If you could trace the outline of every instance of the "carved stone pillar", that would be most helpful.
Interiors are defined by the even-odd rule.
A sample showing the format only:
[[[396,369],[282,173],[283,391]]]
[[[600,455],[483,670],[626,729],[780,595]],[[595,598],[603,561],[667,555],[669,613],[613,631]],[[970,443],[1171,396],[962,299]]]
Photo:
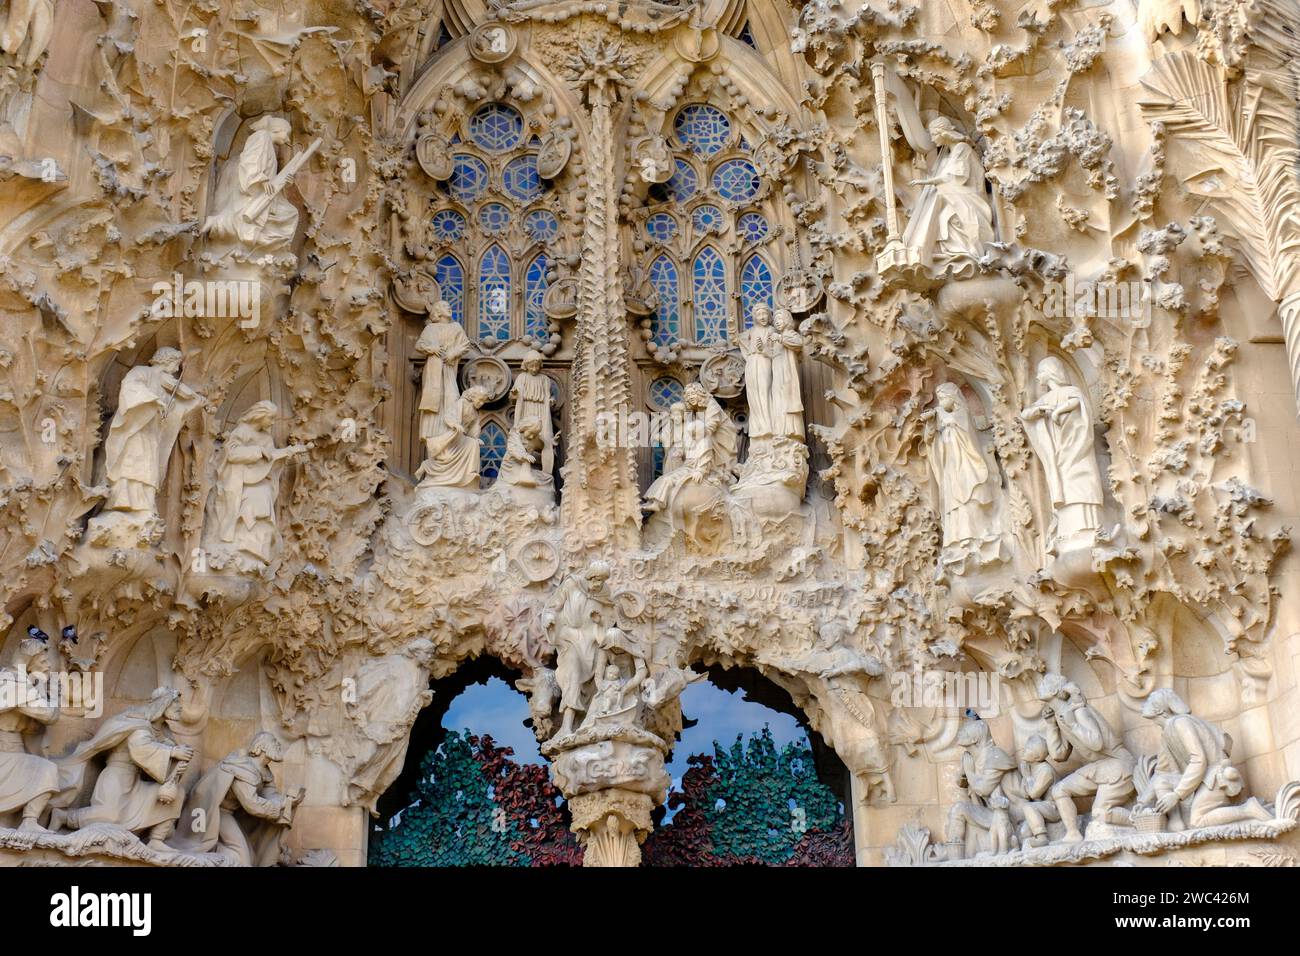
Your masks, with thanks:
[[[655,804],[651,796],[623,789],[608,789],[573,797],[569,802],[573,822],[571,828],[584,848],[584,867],[637,867],[641,861],[640,845],[652,830],[651,812]]]

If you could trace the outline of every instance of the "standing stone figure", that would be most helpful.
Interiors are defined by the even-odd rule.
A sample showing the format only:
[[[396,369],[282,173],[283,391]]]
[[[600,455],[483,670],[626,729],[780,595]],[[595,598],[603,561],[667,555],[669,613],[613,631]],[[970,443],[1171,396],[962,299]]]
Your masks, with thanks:
[[[1161,744],[1149,793],[1142,795],[1138,802],[1171,816],[1171,829],[1212,826],[1251,820],[1269,820],[1273,815],[1254,797],[1238,805],[1231,803],[1242,791],[1244,785],[1241,774],[1230,762],[1231,738],[1216,726],[1192,714],[1184,701],[1171,689],[1163,688],[1153,691],[1144,704],[1141,715],[1161,727]]]
[[[523,359],[521,372],[517,375],[511,388],[511,397],[515,398],[514,423],[516,429],[529,420],[536,421],[542,443],[540,459],[541,470],[548,476],[553,472],[555,457],[553,427],[551,412],[551,378],[541,373],[543,357],[539,352],[531,349]]]
[[[560,691],[562,720],[559,736],[570,734],[576,727],[578,715],[586,712],[588,705],[588,689],[605,660],[602,645],[607,627],[611,626],[616,616],[608,585],[611,569],[607,562],[596,559],[580,574],[568,577],[561,585],[552,600],[551,640],[557,650],[556,679]]]
[[[263,731],[256,734],[247,747],[233,751],[200,778],[187,799],[172,846],[188,853],[208,853],[219,847],[233,855],[240,866],[274,866],[279,862],[281,840],[305,791],[301,789],[292,796],[276,790],[271,765],[283,759],[283,746],[273,734]]]
[[[167,721],[179,721],[183,715],[179,692],[168,688],[157,688],[148,703],[130,709],[105,721],[90,739],[77,746],[71,754],[56,761],[60,772],[60,793],[51,817],[51,830],[79,829],[95,824],[110,824],[133,832],[148,831],[148,845],[155,850],[166,850],[165,841],[170,837],[182,807],[179,781],[193,756],[192,747],[174,742],[166,728]],[[66,806],[77,801],[86,782],[93,774],[95,778],[89,806],[66,811]],[[95,758],[107,753],[106,764],[95,774]]]
[[[1039,699],[1044,702],[1042,716],[1046,723],[1046,736],[1052,761],[1060,763],[1073,756],[1084,760],[1085,764],[1054,785],[1049,793],[1066,828],[1064,842],[1082,842],[1074,798],[1095,795],[1091,810],[1092,822],[1128,823],[1128,814],[1121,807],[1134,792],[1133,775],[1135,759],[1118,734],[1095,707],[1089,705],[1077,685],[1068,681],[1059,673],[1047,673],[1039,682],[1037,690]]]
[[[963,858],[970,858],[981,852],[1004,853],[1013,848],[1010,803],[1003,789],[1004,778],[1017,768],[1014,759],[995,743],[987,723],[976,715],[965,719],[958,730],[956,741],[963,749],[958,787],[965,791],[968,799],[954,804],[949,811],[944,840],[963,854]]]
[[[933,435],[929,451],[929,464],[939,490],[944,547],[960,554],[974,550],[973,543],[987,536],[992,529],[989,507],[993,499],[989,467],[978,445],[967,404],[958,386],[946,381],[936,388],[936,405],[924,415],[933,422]]]
[[[771,325],[772,317],[770,308],[762,303],[753,307],[753,326],[740,336],[740,347],[745,360],[744,380],[749,413],[749,433],[751,440],[773,436],[775,430],[772,400],[775,355],[781,348],[779,334]]]
[[[7,665],[0,669],[0,820],[21,810],[20,831],[41,833],[40,818],[52,796],[60,790],[58,768],[52,761],[27,750],[26,737],[55,722],[58,716],[58,704],[46,699],[49,690],[39,687],[31,675],[47,671],[43,660],[48,650],[47,643],[35,637],[25,637],[19,643]]]
[[[429,306],[429,321],[416,343],[415,350],[427,356],[423,372],[419,409],[420,413],[419,434],[426,447],[426,457],[433,458],[432,442],[446,430],[446,419],[454,410],[460,397],[457,381],[458,363],[471,347],[463,327],[453,320],[450,304],[443,300],[437,300]]]
[[[157,497],[171,452],[185,417],[203,402],[203,396],[178,381],[182,357],[178,350],[164,347],[157,350],[148,366],[134,368],[125,375],[120,388],[117,408],[105,444],[106,476],[111,488],[105,510],[131,512],[152,516],[156,514]]]
[[[973,275],[987,245],[994,240],[991,209],[986,193],[986,180],[979,154],[949,119],[940,116],[931,122],[928,132],[941,153],[931,176],[912,181],[911,185],[924,187],[902,238],[903,244],[917,252],[921,263],[938,275],[950,271],[957,279]]]
[[[252,557],[263,564],[269,564],[278,532],[275,516],[275,503],[277,495],[277,466],[283,459],[307,453],[310,445],[298,444],[277,448],[270,433],[279,410],[273,402],[261,401],[248,408],[228,435],[216,457],[217,472],[214,515],[215,540],[212,544],[212,550],[229,549]]]
[[[792,313],[782,308],[776,314],[774,343],[776,347],[772,367],[771,408],[773,430],[775,434],[800,440],[804,439],[804,423],[799,370],[799,356],[803,346],[803,340],[794,323]]]
[[[265,116],[255,121],[234,168],[227,166],[222,172],[213,202],[214,213],[204,221],[203,232],[217,239],[237,243],[249,249],[268,253],[281,251],[289,246],[297,230],[299,212],[280,191],[283,187],[275,147],[289,143],[291,127],[287,119]]]
[[[1053,510],[1049,550],[1057,554],[1072,546],[1091,547],[1101,526],[1102,486],[1094,446],[1093,424],[1084,391],[1070,383],[1063,362],[1050,356],[1040,362],[1037,369],[1037,380],[1042,393],[1038,400],[1023,410],[1022,417],[1030,443],[1044,468]]]

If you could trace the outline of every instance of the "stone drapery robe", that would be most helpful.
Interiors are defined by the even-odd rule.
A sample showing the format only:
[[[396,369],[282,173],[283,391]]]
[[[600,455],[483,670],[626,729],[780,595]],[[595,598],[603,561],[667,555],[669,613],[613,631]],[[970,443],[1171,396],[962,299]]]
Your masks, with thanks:
[[[244,218],[244,211],[263,194],[261,184],[273,182],[279,170],[272,130],[258,130],[249,135],[240,154],[234,176],[225,171],[219,184],[214,204],[216,212],[206,220],[203,230],[215,238],[238,242],[247,247],[269,252],[279,251],[288,247],[296,234],[299,215],[297,209],[282,194],[277,194],[262,213],[250,220]]]
[[[544,374],[521,371],[516,377],[510,392],[515,397],[514,424],[517,428],[530,418],[540,425],[539,433],[542,443],[540,468],[548,476],[552,474],[554,465],[554,441],[551,411],[551,379]]]
[[[269,564],[278,533],[274,508],[277,488],[274,474],[280,455],[271,435],[251,424],[246,423],[235,426],[218,455],[215,507],[215,526],[218,539],[224,544],[233,545]]]
[[[111,486],[106,510],[153,513],[156,509],[157,496],[171,451],[184,418],[197,403],[197,398],[172,394],[181,387],[176,378],[155,366],[140,366],[129,371],[122,381],[117,408],[105,444],[106,477]]]
[[[460,396],[457,380],[457,367],[460,360],[470,348],[468,337],[460,324],[454,321],[430,322],[422,332],[415,346],[416,351],[427,356],[423,372],[419,409],[420,413],[419,432],[421,439],[426,442],[445,431],[445,420],[458,403]]]
[[[994,240],[990,207],[985,194],[985,176],[978,154],[968,142],[957,142],[940,159],[931,178],[939,180],[937,184],[924,187],[903,236],[904,245],[917,250],[923,264],[942,270],[951,266],[956,276],[973,274],[987,244]]]
[[[274,780],[269,771],[263,771],[254,758],[237,751],[222,760],[199,780],[187,799],[174,836],[168,845],[190,853],[212,852],[218,845],[232,854],[241,866],[272,866],[278,862],[280,839],[287,824],[286,811],[289,800],[274,788]]]

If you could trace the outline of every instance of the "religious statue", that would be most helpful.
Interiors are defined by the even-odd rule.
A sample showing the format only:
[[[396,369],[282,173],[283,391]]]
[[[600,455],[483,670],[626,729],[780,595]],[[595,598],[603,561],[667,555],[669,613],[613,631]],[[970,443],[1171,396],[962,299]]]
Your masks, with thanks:
[[[1133,775],[1135,759],[1118,734],[1099,711],[1088,703],[1078,686],[1058,673],[1047,673],[1038,682],[1037,695],[1044,705],[1041,715],[1046,722],[1046,738],[1052,762],[1061,763],[1073,756],[1086,762],[1053,786],[1050,793],[1066,829],[1064,842],[1080,842],[1084,838],[1079,828],[1075,798],[1094,796],[1091,812],[1091,822],[1103,824],[1128,823],[1128,813],[1120,808],[1134,792]]]
[[[1060,820],[1056,804],[1047,797],[1056,781],[1056,775],[1048,759],[1048,747],[1043,735],[1035,734],[1026,739],[1015,771],[1006,775],[1003,780],[1003,788],[1009,801],[1012,820],[1019,827],[1019,843],[1024,848],[1044,846],[1050,841],[1046,824]]]
[[[429,456],[417,470],[416,477],[425,487],[476,488],[479,483],[480,455],[480,427],[479,411],[488,398],[486,391],[475,386],[466,390],[449,410],[443,421],[443,430],[429,441]]]
[[[799,356],[803,346],[803,340],[795,325],[792,314],[787,309],[779,309],[776,314],[772,374],[770,408],[774,434],[800,440],[804,440],[804,424],[799,371]]]
[[[1143,705],[1142,715],[1161,728],[1161,743],[1147,792],[1139,795],[1137,806],[1168,815],[1171,830],[1219,825],[1251,820],[1269,820],[1273,815],[1255,797],[1237,805],[1232,802],[1244,789],[1243,777],[1230,761],[1232,738],[1209,722],[1192,714],[1184,701],[1172,689],[1162,688],[1152,692]]]
[[[119,391],[118,406],[111,423],[105,445],[106,476],[111,488],[105,510],[137,513],[149,517],[156,516],[157,497],[171,452],[185,417],[204,402],[204,397],[178,380],[182,357],[176,349],[164,347],[156,351],[148,366],[133,368],[125,375]]]
[[[1049,551],[1059,554],[1072,546],[1092,546],[1101,527],[1102,485],[1094,448],[1093,422],[1086,397],[1081,389],[1071,384],[1061,359],[1047,357],[1037,366],[1037,381],[1042,393],[1038,400],[1023,410],[1021,415],[1032,448],[1043,465],[1053,509],[1052,525],[1049,534]]]
[[[210,853],[217,847],[229,854],[242,866],[273,866],[279,864],[281,839],[292,822],[294,811],[306,792],[301,788],[291,796],[276,789],[271,765],[283,761],[283,746],[273,734],[263,731],[256,734],[247,747],[233,751],[202,776],[188,796],[176,833],[169,845],[189,853]]]
[[[903,245],[916,253],[919,262],[939,276],[949,272],[957,279],[974,275],[986,246],[994,240],[991,209],[986,193],[986,181],[979,154],[948,118],[938,116],[929,125],[929,135],[941,152],[933,172],[927,177],[911,181],[911,185],[923,188],[902,238]]]
[[[670,179],[675,167],[667,142],[660,136],[651,136],[641,141],[637,156],[637,160],[641,178],[645,183],[658,184],[663,183]]]
[[[228,550],[250,557],[263,566],[268,565],[279,533],[275,515],[275,503],[277,495],[277,465],[286,458],[304,454],[312,447],[308,444],[295,444],[279,448],[275,446],[271,431],[279,411],[273,402],[261,401],[249,408],[226,437],[216,456],[216,486],[210,551]]]
[[[53,724],[59,715],[57,702],[50,699],[45,660],[48,650],[48,641],[29,635],[20,640],[7,665],[0,669],[0,821],[20,812],[19,831],[41,833],[40,819],[50,799],[59,789],[58,767],[51,760],[28,751],[26,738]]]
[[[91,738],[75,748],[70,755],[56,759],[60,775],[60,794],[52,800],[51,830],[80,829],[96,824],[108,824],[134,832],[147,831],[149,848],[164,852],[182,808],[180,781],[194,754],[193,747],[173,742],[166,723],[182,719],[180,692],[169,688],[155,689],[150,701],[106,720]],[[89,805],[75,809],[64,809],[78,803],[83,789],[93,776],[94,783]],[[101,770],[96,768],[97,756],[108,755]]]
[[[751,440],[769,437],[775,433],[772,402],[774,363],[777,351],[781,348],[779,335],[772,325],[772,310],[763,303],[753,307],[753,326],[740,336],[740,347],[745,360],[744,382],[749,413],[748,429]]]
[[[543,498],[547,504],[554,504],[554,479],[549,473],[535,468],[544,449],[539,423],[534,419],[529,419],[512,427],[507,437],[506,449],[498,471],[497,487],[502,489],[513,488],[542,491],[539,501]]]
[[[608,584],[611,570],[607,561],[595,560],[581,573],[567,577],[551,600],[549,625],[557,655],[555,677],[559,688],[562,721],[558,736],[564,736],[574,732],[578,715],[587,712],[589,697],[588,689],[598,672],[603,671],[606,661],[603,645],[607,638],[606,630],[613,626],[615,611]]]
[[[54,0],[9,0],[9,7],[4,28],[0,32],[0,48],[7,54],[13,55],[21,66],[32,67],[46,50],[53,32],[54,14]]]
[[[944,547],[943,563],[950,563],[979,550],[979,542],[995,537],[990,506],[993,500],[993,486],[990,480],[990,469],[977,440],[968,407],[959,387],[950,381],[936,387],[936,405],[922,416],[932,427],[928,461],[938,488]]]
[[[967,799],[950,807],[944,839],[954,854],[960,852],[963,858],[971,858],[982,852],[1004,853],[1013,848],[1013,835],[1009,801],[1003,790],[1003,779],[1016,768],[1016,761],[994,742],[988,724],[978,716],[967,716],[959,727],[956,742],[963,749],[958,787],[966,793]]]
[[[462,326],[453,319],[450,304],[440,299],[428,304],[429,320],[415,346],[416,351],[427,356],[423,372],[419,409],[420,413],[419,433],[426,446],[426,457],[433,458],[433,441],[446,431],[446,419],[454,410],[460,397],[457,381],[458,364],[470,348],[469,340]]]
[[[552,392],[552,380],[541,372],[543,359],[542,354],[531,349],[522,360],[522,370],[517,374],[511,387],[511,397],[515,399],[514,422],[516,427],[531,420],[537,423],[542,446],[540,459],[541,469],[547,476],[553,475],[555,448],[551,410]]]
[[[248,249],[262,253],[273,253],[286,250],[296,234],[299,217],[298,210],[281,192],[320,145],[319,139],[279,170],[275,147],[289,143],[291,127],[288,121],[280,117],[264,116],[255,121],[234,168],[223,169],[213,201],[214,213],[205,220],[201,231],[213,238],[239,244]]]
[[[349,797],[364,806],[373,814],[377,813],[376,801],[401,773],[409,742],[409,734],[416,716],[433,698],[428,686],[430,669],[436,654],[436,646],[428,638],[417,638],[393,653],[369,659],[344,686],[347,714],[359,732],[355,763],[349,776]]]
[[[641,703],[639,688],[645,677],[644,668],[629,677],[625,677],[616,663],[608,663],[596,678],[596,688],[580,728],[625,726],[635,723]]]

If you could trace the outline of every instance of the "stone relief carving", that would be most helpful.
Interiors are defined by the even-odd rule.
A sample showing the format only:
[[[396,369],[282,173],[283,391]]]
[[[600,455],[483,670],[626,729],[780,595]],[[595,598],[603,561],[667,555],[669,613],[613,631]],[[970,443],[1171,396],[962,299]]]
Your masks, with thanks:
[[[670,783],[663,768],[682,720],[678,695],[708,667],[752,669],[778,684],[851,772],[859,859],[960,865],[1180,859],[1210,845],[1237,861],[1293,840],[1298,788],[1285,780],[1288,727],[1241,733],[1255,707],[1287,712],[1296,619],[1279,572],[1290,518],[1288,427],[1271,396],[1299,387],[1294,92],[1274,80],[1287,60],[1287,10],[1251,16],[1222,3],[1030,12],[1014,24],[987,3],[952,28],[926,8],[850,9],[814,0],[789,13],[750,5],[793,56],[756,57],[683,7],[495,6],[470,23],[467,43],[433,44],[440,21],[417,3],[371,24],[362,10],[248,19],[227,4],[202,12],[206,31],[240,39],[197,50],[168,5],[134,12],[103,5],[94,56],[78,58],[47,2],[8,4],[0,38],[0,176],[18,187],[0,198],[0,456],[7,673],[22,682],[37,663],[86,674],[112,666],[142,632],[171,635],[154,700],[115,698],[108,718],[33,703],[0,710],[0,859],[222,865],[326,859],[300,835],[338,826],[328,852],[363,863],[367,818],[398,775],[430,682],[483,653],[520,672],[536,730],[591,864],[632,865]],[[963,672],[1005,681],[1016,715],[979,721],[892,702],[885,687],[896,675]],[[679,384],[678,427],[654,476],[654,441],[601,443],[601,416],[636,413],[660,376]],[[266,688],[256,736],[205,706],[215,689],[252,670]],[[264,322],[196,306],[221,283],[257,282]],[[195,308],[159,308],[153,280],[196,288]],[[690,106],[718,110],[696,139],[688,148],[676,122]],[[880,822],[891,800],[944,835]],[[301,799],[306,763],[333,788]],[[115,383],[114,359],[154,354]],[[399,308],[430,320],[403,340]],[[661,254],[675,261],[674,285],[650,267]],[[194,832],[188,810],[207,809],[209,827]],[[940,782],[957,764],[963,792]],[[678,231],[651,235],[655,213]],[[412,468],[390,468],[405,443]]]

